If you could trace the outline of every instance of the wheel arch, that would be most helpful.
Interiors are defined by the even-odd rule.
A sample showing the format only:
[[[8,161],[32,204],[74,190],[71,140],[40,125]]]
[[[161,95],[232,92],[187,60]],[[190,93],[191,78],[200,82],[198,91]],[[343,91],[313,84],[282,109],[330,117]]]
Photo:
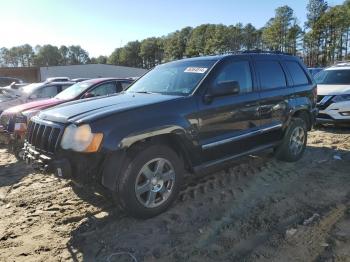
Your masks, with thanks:
[[[308,109],[301,108],[293,112],[293,114],[291,116],[292,118],[295,117],[303,119],[306,123],[307,127],[307,130],[310,131],[313,125],[312,122],[312,116]]]
[[[158,144],[165,145],[172,149],[179,157],[183,161],[184,165],[184,169],[192,171],[193,165],[193,159],[190,155],[197,155],[195,154],[190,154],[191,147],[190,142],[183,136],[187,136],[183,133],[180,132],[176,133],[165,133],[157,134],[144,137],[139,135],[139,139],[133,139],[132,143],[124,144],[120,144],[121,149],[110,153],[105,160],[104,167],[102,171],[102,184],[109,189],[113,191],[116,189],[116,182],[120,174],[128,165],[131,160],[135,155],[146,147],[151,145]]]

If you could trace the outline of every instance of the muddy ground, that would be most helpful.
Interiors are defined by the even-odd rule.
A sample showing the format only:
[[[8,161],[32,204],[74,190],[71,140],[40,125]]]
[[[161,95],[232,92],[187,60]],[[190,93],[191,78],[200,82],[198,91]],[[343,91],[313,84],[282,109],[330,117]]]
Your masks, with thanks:
[[[0,261],[350,261],[350,128],[321,128],[310,133],[307,150],[303,158],[298,163],[287,163],[276,161],[269,152],[256,156],[247,157],[238,164],[233,164],[225,169],[189,182],[172,208],[160,216],[147,220],[137,220],[129,217],[114,208],[112,202],[98,193],[93,194],[86,190],[77,188],[73,190],[69,182],[59,180],[51,176],[36,173],[22,162],[19,162],[4,149],[0,149]]]

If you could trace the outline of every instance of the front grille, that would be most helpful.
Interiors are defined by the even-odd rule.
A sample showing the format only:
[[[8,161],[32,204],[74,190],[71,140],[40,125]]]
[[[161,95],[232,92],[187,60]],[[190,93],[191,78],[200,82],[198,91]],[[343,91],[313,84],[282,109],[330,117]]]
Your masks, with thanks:
[[[317,103],[318,103],[326,96],[322,95],[318,95],[317,98]]]
[[[44,153],[53,154],[57,149],[64,130],[64,126],[51,122],[44,121],[34,117],[28,124],[27,136],[26,140],[37,150]]]
[[[333,104],[333,96],[329,96],[319,95],[317,97],[317,108],[320,110],[324,110],[329,106],[332,104]]]

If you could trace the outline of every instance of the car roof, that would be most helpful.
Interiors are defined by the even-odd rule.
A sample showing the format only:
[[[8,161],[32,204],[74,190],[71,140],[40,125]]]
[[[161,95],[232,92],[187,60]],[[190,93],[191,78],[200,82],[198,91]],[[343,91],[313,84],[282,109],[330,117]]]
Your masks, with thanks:
[[[111,78],[96,78],[90,79],[80,82],[81,83],[89,83],[96,84],[101,83],[107,81],[115,80],[118,81],[118,80],[123,81],[134,81],[133,79],[127,78],[115,78],[109,77]]]
[[[297,57],[289,54],[276,52],[265,52],[255,51],[257,52],[251,51],[246,51],[244,52],[232,53],[217,55],[213,55],[201,56],[189,58],[187,58],[175,61],[174,62],[183,61],[199,61],[203,60],[210,61],[217,61],[231,57],[235,57],[240,56],[245,57],[243,56],[260,57],[271,57],[291,59],[297,59]],[[169,62],[172,63],[174,63],[173,62]]]

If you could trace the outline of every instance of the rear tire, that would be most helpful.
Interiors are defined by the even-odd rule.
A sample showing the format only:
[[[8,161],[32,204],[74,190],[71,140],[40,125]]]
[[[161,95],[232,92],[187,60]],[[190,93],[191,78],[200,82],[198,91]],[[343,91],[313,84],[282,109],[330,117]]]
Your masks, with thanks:
[[[127,166],[121,173],[117,182],[117,189],[114,193],[114,197],[121,208],[130,215],[136,218],[149,218],[157,215],[165,211],[174,201],[177,197],[183,180],[183,162],[175,152],[167,146],[161,145],[152,145],[140,151],[133,156],[130,160]]]
[[[305,150],[307,142],[307,126],[305,121],[301,118],[292,118],[292,119],[283,139],[282,143],[278,146],[275,152],[275,155],[277,159],[289,162],[295,162],[301,158]]]

